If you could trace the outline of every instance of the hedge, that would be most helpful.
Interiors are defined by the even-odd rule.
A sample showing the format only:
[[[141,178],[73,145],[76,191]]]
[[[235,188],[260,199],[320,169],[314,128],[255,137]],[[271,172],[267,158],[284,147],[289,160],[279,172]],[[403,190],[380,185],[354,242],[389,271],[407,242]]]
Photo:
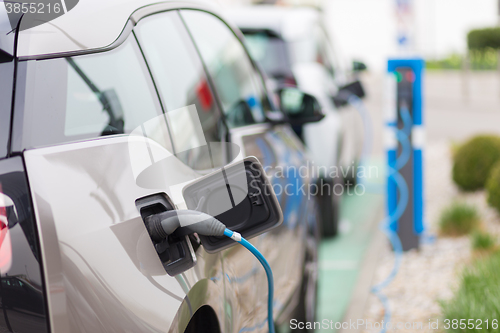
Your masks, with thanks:
[[[500,49],[500,27],[495,27],[493,28],[476,29],[470,31],[467,36],[467,41],[469,50],[475,50],[483,52],[489,49]]]
[[[455,153],[453,159],[453,180],[462,190],[469,191],[477,190],[483,188],[489,175],[490,171],[495,163],[500,160],[500,138],[493,135],[479,135],[469,140],[461,146]]]

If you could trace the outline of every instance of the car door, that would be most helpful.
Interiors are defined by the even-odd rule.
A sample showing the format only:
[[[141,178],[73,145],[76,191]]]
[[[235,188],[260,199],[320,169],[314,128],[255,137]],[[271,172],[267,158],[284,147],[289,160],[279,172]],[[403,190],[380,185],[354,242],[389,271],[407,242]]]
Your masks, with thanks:
[[[349,83],[348,71],[340,60],[339,55],[336,51],[331,37],[322,25],[318,25],[316,28],[315,42],[317,50],[317,61],[324,66],[327,72],[326,78],[333,89],[330,90],[332,97],[338,92],[338,89]],[[342,118],[343,130],[343,143],[341,159],[341,166],[350,168],[347,171],[352,176],[353,169],[359,161],[363,139],[361,134],[363,130],[359,113],[352,105],[348,104],[342,108],[340,113]],[[346,178],[354,178],[349,176]]]
[[[197,310],[208,306],[224,325],[226,316],[223,273],[220,254],[209,255],[200,246],[196,251],[198,263],[194,268],[174,277],[167,275],[149,237],[137,206],[152,198],[158,198],[155,204],[182,207],[183,200],[176,185],[195,179],[199,174],[192,166],[207,159],[202,140],[209,135],[224,136],[223,124],[219,123],[211,92],[200,66],[192,68],[176,61],[185,56],[180,49],[171,49],[178,57],[163,58],[165,64],[176,71],[172,82],[153,81],[135,36],[131,33],[122,44],[107,52],[63,58],[21,62],[18,78],[17,103],[13,150],[23,152],[39,234],[51,328],[51,332],[148,332],[183,331]],[[162,18],[170,28],[156,38],[155,43],[189,40],[176,12],[172,12],[177,19]],[[163,84],[170,84],[168,91],[176,93],[168,97],[162,94]],[[213,161],[226,159],[221,152],[214,151]],[[187,80],[187,70],[200,70]],[[192,246],[200,245],[193,239]]]
[[[231,141],[241,147],[244,156],[255,156],[261,161],[272,183],[284,214],[284,224],[276,229],[256,238],[252,241],[264,254],[270,263],[274,273],[276,295],[275,300],[275,311],[279,321],[279,316],[295,305],[294,301],[301,282],[304,256],[304,240],[306,229],[306,214],[308,207],[307,189],[310,183],[310,174],[303,146],[288,125],[272,126],[266,119],[266,113],[273,111],[265,92],[262,79],[238,37],[221,19],[209,13],[195,10],[182,10],[181,15],[198,49],[214,87],[230,132]],[[230,279],[228,287],[229,293],[237,293],[245,330],[265,327],[266,317],[266,294],[265,275],[256,261],[252,259],[237,246],[224,255],[224,268]]]

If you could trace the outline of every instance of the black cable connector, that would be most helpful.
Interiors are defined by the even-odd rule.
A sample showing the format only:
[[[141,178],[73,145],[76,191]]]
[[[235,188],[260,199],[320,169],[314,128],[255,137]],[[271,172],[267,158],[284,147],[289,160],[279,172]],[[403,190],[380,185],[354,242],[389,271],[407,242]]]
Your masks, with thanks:
[[[225,225],[214,217],[204,213],[192,210],[172,210],[149,216],[145,219],[145,225],[152,240],[156,242],[160,242],[179,228],[187,228],[192,231],[204,236],[224,236]]]

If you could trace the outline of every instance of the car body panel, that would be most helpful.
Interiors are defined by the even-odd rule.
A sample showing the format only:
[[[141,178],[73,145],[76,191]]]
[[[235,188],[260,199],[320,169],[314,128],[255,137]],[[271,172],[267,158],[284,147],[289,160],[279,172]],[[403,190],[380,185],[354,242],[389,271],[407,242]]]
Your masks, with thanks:
[[[159,332],[169,327],[188,290],[184,290],[182,280],[193,286],[199,279],[208,278],[217,274],[214,268],[221,265],[217,255],[202,255],[215,264],[209,265],[213,271],[210,277],[200,268],[204,267],[202,258],[191,278],[167,276],[153,247],[135,203],[136,199],[162,191],[141,188],[136,183],[129,154],[129,144],[127,136],[25,151],[25,157],[40,234],[49,293],[48,298],[53,332],[89,332],[128,331]],[[208,298],[219,304],[225,303],[211,292]],[[216,285],[224,282],[211,281]],[[197,299],[205,299],[199,294]]]
[[[298,85],[302,90],[315,96],[322,105],[325,111],[325,118],[318,122],[303,125],[303,137],[305,141],[313,159],[317,166],[335,166],[342,165],[339,157],[341,153],[340,149],[343,139],[343,117],[342,113],[337,111],[332,101],[329,97],[328,87],[323,83],[332,81],[328,79],[328,74],[323,66],[317,63],[301,63],[292,65],[292,69]]]
[[[306,156],[303,146],[288,126],[271,126],[267,124],[261,124],[231,130],[231,136],[233,142],[241,146],[245,155],[256,156],[261,162],[266,173],[274,189],[283,212],[284,218],[283,224],[277,228],[259,237],[256,244],[270,263],[275,277],[275,311],[278,315],[276,323],[288,320],[287,316],[296,305],[295,294],[302,278],[305,249],[305,239],[308,231],[307,218],[307,212],[311,205],[311,201],[307,199],[307,186],[313,182],[311,173],[305,160]],[[261,313],[250,327],[261,327],[266,315],[262,313],[266,308],[266,292],[257,288],[253,293],[245,296],[256,301],[249,303],[246,297],[240,299],[241,306],[247,309],[260,309]],[[261,275],[257,286],[265,286],[265,276]],[[303,184],[306,189],[304,194],[299,189]],[[297,174],[302,170],[302,176]],[[237,281],[242,278],[232,279]],[[229,261],[233,263],[238,261]]]
[[[266,319],[267,291],[265,274],[251,254],[240,247],[234,247],[222,253],[223,265],[220,254],[209,254],[199,249],[197,253],[198,264],[194,268],[175,278],[167,275],[158,259],[135,204],[136,199],[167,189],[144,189],[136,184],[130,160],[129,140],[125,137],[116,137],[30,150],[24,154],[27,167],[39,230],[47,285],[52,332],[93,332],[124,331],[159,332],[173,324],[176,316],[182,319],[178,324],[187,325],[188,318],[201,306],[210,305],[221,319],[228,316],[223,304],[230,305],[232,316],[225,331],[236,332],[245,327],[259,326]],[[305,231],[305,223],[300,223],[301,228],[297,228],[298,221],[296,201],[284,207],[288,220],[279,228],[252,240],[269,261],[275,275],[276,301],[276,316],[283,312],[301,279],[304,248],[301,241]],[[268,132],[265,136],[276,146],[276,134]],[[286,133],[291,136],[288,145],[295,144],[292,133]],[[165,171],[171,180],[173,167]],[[187,305],[186,294],[190,300],[191,314]],[[183,201],[180,197],[172,201]]]

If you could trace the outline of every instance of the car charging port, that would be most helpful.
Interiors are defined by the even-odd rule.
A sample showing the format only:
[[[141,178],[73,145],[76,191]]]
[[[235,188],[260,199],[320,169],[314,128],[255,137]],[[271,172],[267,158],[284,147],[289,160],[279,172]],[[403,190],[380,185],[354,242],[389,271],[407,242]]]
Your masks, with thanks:
[[[152,239],[153,244],[160,260],[166,272],[171,276],[177,275],[193,267],[196,263],[196,257],[192,242],[196,244],[198,249],[199,244],[198,240],[193,236],[186,234],[185,230],[179,229],[161,240],[157,239]],[[136,200],[136,206],[140,213],[143,221],[147,227],[146,222],[148,217],[159,214],[163,212],[174,210],[173,205],[164,193],[159,193]]]

